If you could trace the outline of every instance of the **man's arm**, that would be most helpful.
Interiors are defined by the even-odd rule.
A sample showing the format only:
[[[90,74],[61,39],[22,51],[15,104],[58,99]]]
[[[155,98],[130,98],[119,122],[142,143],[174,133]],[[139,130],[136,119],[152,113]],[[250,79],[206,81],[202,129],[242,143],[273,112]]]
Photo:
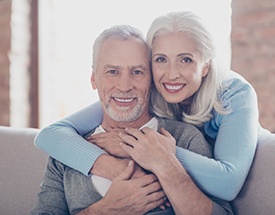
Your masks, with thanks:
[[[129,159],[120,159],[108,154],[104,154],[100,156],[99,156],[91,169],[90,173],[96,175],[112,180],[120,174],[127,166],[129,162]]]
[[[116,177],[126,168],[128,164],[131,159],[125,158],[126,159],[118,158],[114,156],[106,154],[103,154],[97,159],[90,172],[93,174],[103,177],[108,178],[106,179],[112,180]],[[149,174],[135,162],[135,165],[134,172],[131,177],[132,178],[138,178],[147,174]]]
[[[102,215],[109,214],[107,215],[128,214],[137,214],[135,215],[143,214],[163,204],[166,200],[165,195],[157,181],[157,179],[153,174],[134,179],[131,179],[132,175],[134,172],[134,162],[130,161],[125,169],[114,179],[112,184],[110,188],[106,194],[102,199],[86,208],[78,213],[76,215]]]
[[[38,203],[34,209],[30,212],[30,215],[45,214],[49,214],[68,215],[69,211],[66,200],[64,191],[63,180],[62,172],[64,171],[63,167],[60,165],[56,165],[55,161],[51,158],[49,158],[46,169],[43,181],[41,185],[41,190],[39,194],[38,192]]]

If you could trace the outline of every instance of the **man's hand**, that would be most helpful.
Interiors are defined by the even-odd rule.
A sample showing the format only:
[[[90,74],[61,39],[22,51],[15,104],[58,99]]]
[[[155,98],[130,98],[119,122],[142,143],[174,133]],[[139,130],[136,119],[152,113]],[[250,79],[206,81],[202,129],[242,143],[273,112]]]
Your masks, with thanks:
[[[122,142],[122,140],[119,135],[119,133],[125,133],[124,129],[114,129],[112,130],[107,132],[97,133],[99,134],[94,134],[87,138],[88,141],[96,145],[104,150],[110,154],[116,157],[123,158],[130,158],[129,154],[126,153],[120,146],[120,142]]]
[[[90,171],[91,174],[94,174],[108,179],[113,181],[115,177],[116,177],[126,168],[128,164],[131,159],[124,159],[116,158],[112,156],[107,154],[103,154],[96,160],[91,170]],[[131,177],[132,178],[138,178],[147,174],[147,172],[143,169],[136,163],[135,162],[135,166],[134,171]]]
[[[159,183],[157,182],[157,178],[152,174],[143,176],[135,179],[131,179],[134,172],[134,162],[130,161],[126,169],[118,176],[114,179],[112,184],[105,197],[104,197],[99,201],[77,214],[79,215],[98,214],[107,214],[111,215],[124,214],[134,214],[136,215],[143,214],[151,210],[164,204],[166,200],[165,195],[161,188]]]

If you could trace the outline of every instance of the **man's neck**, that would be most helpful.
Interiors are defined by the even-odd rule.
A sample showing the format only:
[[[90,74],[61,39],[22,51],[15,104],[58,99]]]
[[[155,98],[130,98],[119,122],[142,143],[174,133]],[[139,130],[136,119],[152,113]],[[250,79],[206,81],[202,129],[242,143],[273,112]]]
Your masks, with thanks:
[[[121,122],[115,121],[111,118],[108,116],[104,116],[101,126],[105,129],[103,130],[109,131],[113,129],[124,129],[128,127],[135,128],[139,128],[141,127],[152,119],[153,116],[148,113],[148,114],[141,115],[139,118],[131,122]]]

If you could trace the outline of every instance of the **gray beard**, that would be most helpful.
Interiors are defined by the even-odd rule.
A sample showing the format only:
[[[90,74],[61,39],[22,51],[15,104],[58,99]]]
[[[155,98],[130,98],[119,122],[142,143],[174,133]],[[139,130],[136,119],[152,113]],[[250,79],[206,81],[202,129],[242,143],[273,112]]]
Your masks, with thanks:
[[[121,122],[132,122],[139,118],[142,114],[144,109],[144,106],[137,104],[131,111],[127,110],[129,108],[127,107],[122,107],[118,110],[114,110],[111,106],[107,106],[106,108],[106,112],[114,121]]]

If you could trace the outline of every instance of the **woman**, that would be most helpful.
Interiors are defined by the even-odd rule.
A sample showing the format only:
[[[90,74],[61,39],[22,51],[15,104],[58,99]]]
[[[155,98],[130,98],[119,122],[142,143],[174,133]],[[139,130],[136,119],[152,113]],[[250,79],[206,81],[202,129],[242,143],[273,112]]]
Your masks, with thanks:
[[[152,52],[152,69],[155,86],[152,93],[152,110],[158,116],[178,119],[198,126],[209,141],[213,143],[214,149],[214,159],[207,158],[183,149],[176,148],[177,158],[199,187],[205,192],[216,197],[229,201],[235,198],[244,183],[254,156],[259,130],[257,100],[256,94],[251,85],[238,75],[234,73],[221,68],[216,59],[214,42],[209,33],[198,17],[191,12],[178,12],[159,17],[152,24],[148,32],[147,40]],[[43,129],[36,138],[35,144],[53,157],[69,166],[78,170],[85,174],[89,173],[92,166],[98,157],[105,152],[96,146],[81,138],[101,123],[102,115],[99,102],[86,108],[66,118]],[[131,152],[127,146],[122,145],[123,149],[136,158],[138,162],[142,162],[139,151]],[[134,145],[127,135],[120,137]],[[101,142],[99,138],[93,138],[94,142]],[[130,129],[129,134],[137,132]]]

